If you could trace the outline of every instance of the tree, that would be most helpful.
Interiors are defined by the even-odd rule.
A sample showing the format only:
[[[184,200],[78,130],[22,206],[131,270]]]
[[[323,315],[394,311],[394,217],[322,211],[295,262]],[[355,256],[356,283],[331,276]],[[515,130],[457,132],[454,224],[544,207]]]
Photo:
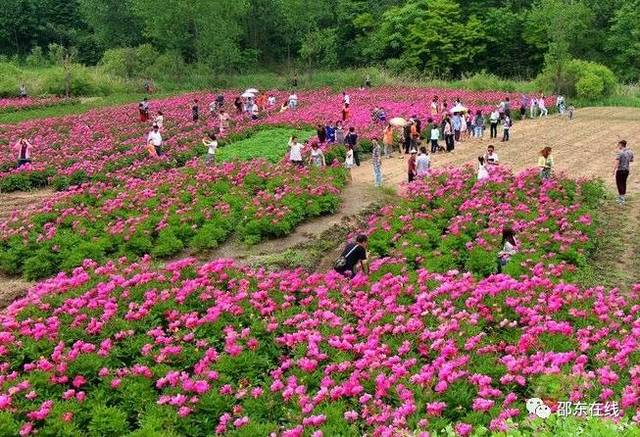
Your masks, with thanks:
[[[91,27],[94,33],[96,40],[103,49],[123,47],[132,47],[141,43],[143,39],[142,32],[142,19],[133,13],[132,0],[79,0],[80,11],[84,19]]]
[[[300,49],[300,55],[302,59],[306,61],[309,67],[315,66],[319,66],[331,68],[337,66],[337,38],[335,29],[324,29],[310,32],[306,34]]]
[[[610,57],[610,62],[619,78],[624,81],[637,81],[640,76],[640,0],[631,0],[626,3],[616,12],[612,22],[611,28],[606,41],[606,50]]]
[[[383,58],[397,58],[394,65],[402,66],[443,76],[460,74],[474,69],[474,60],[485,52],[484,36],[481,22],[474,16],[464,23],[461,14],[460,6],[454,0],[413,0],[403,6],[392,8],[383,15],[383,21],[380,31],[384,47]]]

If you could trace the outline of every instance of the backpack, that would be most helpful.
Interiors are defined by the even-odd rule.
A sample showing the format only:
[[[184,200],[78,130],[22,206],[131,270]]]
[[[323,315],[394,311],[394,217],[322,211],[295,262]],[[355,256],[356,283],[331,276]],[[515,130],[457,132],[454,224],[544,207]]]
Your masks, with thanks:
[[[347,263],[347,258],[358,246],[358,244],[355,244],[353,248],[345,255],[340,255],[336,260],[334,263],[334,269],[337,270],[342,270],[346,267]]]

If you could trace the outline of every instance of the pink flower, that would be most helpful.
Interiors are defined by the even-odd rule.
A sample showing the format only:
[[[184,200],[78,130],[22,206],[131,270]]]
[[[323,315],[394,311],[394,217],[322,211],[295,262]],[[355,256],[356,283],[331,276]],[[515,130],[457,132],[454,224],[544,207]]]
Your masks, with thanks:
[[[466,437],[470,435],[473,429],[472,425],[460,422],[456,424],[454,428],[457,434],[461,437]]]

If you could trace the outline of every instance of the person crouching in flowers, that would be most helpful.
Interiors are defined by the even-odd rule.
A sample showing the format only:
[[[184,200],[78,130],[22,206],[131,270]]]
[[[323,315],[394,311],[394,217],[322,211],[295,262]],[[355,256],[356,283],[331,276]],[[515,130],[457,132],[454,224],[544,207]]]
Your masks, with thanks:
[[[511,227],[505,227],[502,232],[502,242],[503,248],[498,254],[498,273],[502,273],[503,268],[504,268],[512,257],[517,253],[518,249],[518,245],[517,241],[515,237],[515,233]]]
[[[292,164],[299,167],[303,167],[302,150],[304,146],[300,143],[298,141],[296,136],[292,136],[289,140],[288,144],[290,148],[290,154],[289,158]]]
[[[540,156],[538,160],[538,166],[540,170],[540,178],[543,180],[550,179],[552,175],[552,168],[554,164],[552,154],[552,148],[547,146],[540,151]]]
[[[311,150],[309,160],[309,165],[316,167],[322,167],[326,166],[325,157],[317,142],[311,142]]]

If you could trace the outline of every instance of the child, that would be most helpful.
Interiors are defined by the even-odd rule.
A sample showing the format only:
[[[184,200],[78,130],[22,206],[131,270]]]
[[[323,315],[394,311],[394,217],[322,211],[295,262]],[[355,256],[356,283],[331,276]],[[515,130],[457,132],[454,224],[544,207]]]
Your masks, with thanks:
[[[433,123],[430,135],[431,145],[431,153],[435,153],[438,151],[439,147],[438,141],[440,136],[440,131],[437,125]]]
[[[509,141],[510,128],[512,124],[510,116],[505,114],[503,121],[503,137],[502,141],[505,142]]]
[[[502,234],[502,240],[503,248],[498,254],[498,273],[501,273],[503,268],[507,265],[508,261],[517,253],[517,249],[518,245],[515,236],[515,232],[509,227],[504,227]]]
[[[489,177],[489,174],[485,166],[485,160],[483,156],[479,156],[478,159],[479,164],[478,167],[477,176],[477,180],[481,180],[485,179]]]
[[[568,108],[568,114],[569,120],[572,120],[573,118],[574,113],[575,109],[574,105],[570,104]]]
[[[215,162],[215,156],[218,145],[216,135],[212,132],[210,132],[207,137],[203,138],[202,142],[208,149],[206,159],[206,164],[208,165]]]
[[[351,145],[347,145],[344,165],[347,170],[347,177],[349,181],[352,181],[352,177],[351,170],[354,167],[355,163],[354,157],[354,153],[353,149]]]

